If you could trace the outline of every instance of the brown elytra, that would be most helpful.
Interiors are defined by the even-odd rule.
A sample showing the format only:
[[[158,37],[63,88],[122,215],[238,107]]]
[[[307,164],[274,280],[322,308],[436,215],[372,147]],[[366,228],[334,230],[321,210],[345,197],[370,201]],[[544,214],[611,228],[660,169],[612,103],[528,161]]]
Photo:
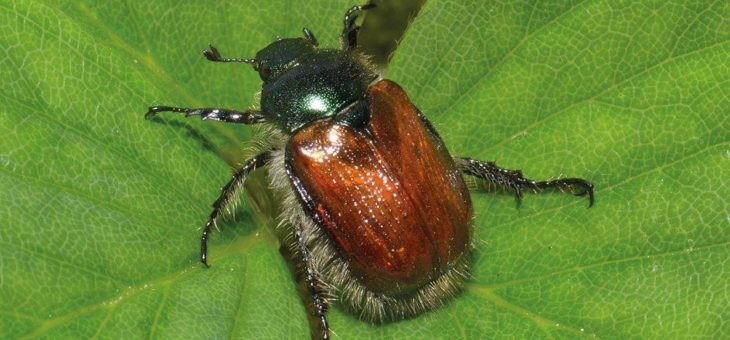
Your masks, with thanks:
[[[370,119],[366,129],[356,129],[330,119],[313,122],[295,133],[288,145],[288,166],[305,190],[297,192],[305,207],[319,226],[325,229],[353,274],[370,291],[391,296],[409,295],[446,272],[452,263],[469,249],[472,208],[469,194],[460,173],[439,137],[425,124],[403,90],[396,84],[387,80],[383,80],[370,87],[367,94],[370,107]]]

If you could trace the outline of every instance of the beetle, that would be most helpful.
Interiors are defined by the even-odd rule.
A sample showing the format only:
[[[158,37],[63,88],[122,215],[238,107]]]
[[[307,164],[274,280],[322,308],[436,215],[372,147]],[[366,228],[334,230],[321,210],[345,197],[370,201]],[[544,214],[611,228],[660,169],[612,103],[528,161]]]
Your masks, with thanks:
[[[281,218],[284,231],[283,241],[298,258],[322,339],[330,338],[326,314],[329,296],[337,298],[345,308],[371,322],[378,323],[412,317],[440,306],[458,293],[469,274],[473,210],[468,190],[462,175],[469,175],[512,189],[519,200],[524,190],[557,189],[588,197],[590,207],[594,202],[593,184],[583,179],[572,178],[538,181],[525,178],[521,171],[500,168],[493,162],[451,156],[437,131],[396,82],[380,78],[356,48],[359,26],[354,22],[360,13],[375,6],[368,4],[351,7],[345,14],[340,49],[320,48],[313,33],[304,27],[302,38],[278,39],[257,53],[254,58],[224,58],[213,45],[202,53],[212,62],[251,64],[263,81],[259,109],[242,111],[222,108],[187,108],[153,105],[146,114],[148,118],[162,112],[173,112],[221,122],[271,125],[270,148],[244,162],[223,188],[202,231],[200,262],[208,266],[207,242],[212,229],[222,211],[240,191],[247,176],[258,168],[267,167],[272,188],[284,199]]]

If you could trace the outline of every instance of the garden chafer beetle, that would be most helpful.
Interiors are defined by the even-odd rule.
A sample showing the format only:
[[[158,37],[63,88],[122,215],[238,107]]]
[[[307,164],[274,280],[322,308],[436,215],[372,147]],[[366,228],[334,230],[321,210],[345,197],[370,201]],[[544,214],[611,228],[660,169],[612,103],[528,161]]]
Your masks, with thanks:
[[[243,111],[219,108],[182,108],[167,106],[150,106],[147,117],[168,111],[229,123],[271,124],[270,148],[244,162],[222,190],[204,227],[201,239],[201,262],[208,265],[207,243],[211,230],[222,211],[239,192],[247,176],[257,168],[266,167],[272,186],[283,199],[282,224],[286,228],[284,241],[298,257],[319,324],[322,338],[330,338],[326,315],[329,297],[335,297],[347,309],[367,320],[376,323],[412,317],[437,307],[458,293],[469,273],[473,208],[463,174],[474,176],[511,189],[520,197],[523,191],[553,188],[588,196],[590,206],[594,200],[592,183],[578,178],[537,181],[526,178],[518,171],[500,168],[495,163],[451,156],[439,135],[427,119],[410,101],[404,90],[393,81],[380,78],[362,55],[356,51],[358,27],[355,23],[358,14],[374,6],[369,4],[351,7],[345,14],[340,49],[319,48],[314,33],[304,27],[302,38],[278,39],[260,51],[252,59],[225,58],[212,46],[203,53],[207,59],[215,62],[252,64],[263,82],[260,99],[260,109]]]

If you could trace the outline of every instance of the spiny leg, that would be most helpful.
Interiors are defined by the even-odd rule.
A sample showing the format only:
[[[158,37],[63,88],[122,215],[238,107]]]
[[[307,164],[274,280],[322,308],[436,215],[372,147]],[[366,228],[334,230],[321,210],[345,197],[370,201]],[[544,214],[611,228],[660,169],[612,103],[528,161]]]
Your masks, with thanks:
[[[240,169],[236,171],[230,181],[222,188],[220,196],[212,205],[213,209],[203,230],[201,238],[201,253],[200,260],[207,267],[207,243],[212,227],[216,225],[216,221],[222,209],[226,207],[231,200],[243,186],[243,184],[248,174],[257,168],[265,165],[271,159],[271,150],[260,154],[246,161]]]
[[[531,179],[525,178],[520,170],[512,170],[498,167],[494,162],[487,162],[476,160],[469,158],[457,158],[455,160],[458,168],[463,172],[470,175],[487,180],[495,184],[507,186],[513,188],[518,199],[522,197],[523,189],[529,189],[538,190],[551,188],[561,191],[567,191],[574,192],[575,195],[582,196],[588,195],[590,208],[594,203],[594,198],[593,185],[586,180],[579,178],[567,178],[542,181],[536,181]]]
[[[350,8],[346,13],[344,19],[344,27],[342,35],[342,40],[344,44],[344,50],[349,50],[355,48],[357,45],[357,34],[360,28],[360,26],[355,25],[355,21],[360,13],[361,11],[370,9],[375,7],[376,4],[370,3],[363,5],[357,5]]]
[[[327,302],[317,285],[319,279],[311,266],[311,254],[304,240],[302,228],[301,224],[295,224],[294,229],[298,250],[297,248],[303,266],[306,284],[313,301],[315,315],[319,321],[322,339],[326,340],[330,339],[328,322],[326,318],[327,306]]]
[[[145,115],[145,118],[150,118],[161,112],[170,112],[183,113],[187,117],[196,115],[200,116],[202,120],[212,120],[230,123],[255,124],[265,122],[266,118],[258,111],[254,110],[240,111],[222,108],[185,108],[166,106],[155,106],[149,107],[148,111]]]

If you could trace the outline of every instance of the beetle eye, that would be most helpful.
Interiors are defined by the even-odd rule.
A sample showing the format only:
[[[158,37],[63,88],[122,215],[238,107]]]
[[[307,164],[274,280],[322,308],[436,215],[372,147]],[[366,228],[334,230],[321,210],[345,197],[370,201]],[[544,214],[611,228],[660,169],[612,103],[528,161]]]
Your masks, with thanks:
[[[259,72],[262,77],[268,77],[270,73],[270,69],[268,66],[262,65],[260,66],[259,67]]]

